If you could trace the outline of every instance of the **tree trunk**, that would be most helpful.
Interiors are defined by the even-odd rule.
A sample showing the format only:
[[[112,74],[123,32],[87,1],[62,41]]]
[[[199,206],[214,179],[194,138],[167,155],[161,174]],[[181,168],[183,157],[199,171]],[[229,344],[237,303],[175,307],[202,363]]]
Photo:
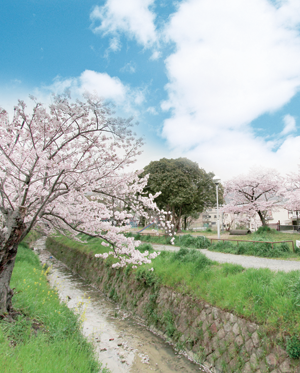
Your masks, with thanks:
[[[184,218],[184,230],[187,230],[187,218],[188,220],[187,216],[184,216],[183,220]]]
[[[12,309],[12,302],[13,290],[9,287],[10,283],[11,277],[15,262],[15,258],[17,253],[17,246],[7,252],[4,259],[1,261],[0,274],[0,315],[5,313],[9,313]]]
[[[267,225],[266,222],[264,215],[261,211],[258,211],[258,214],[260,219],[263,226],[266,226]]]
[[[12,301],[13,291],[10,287],[10,283],[11,277],[15,262],[18,246],[20,242],[25,231],[26,227],[24,223],[25,210],[24,208],[20,208],[13,212],[8,220],[7,230],[6,235],[0,238],[1,243],[0,244],[0,315],[5,313],[9,313],[12,309]]]

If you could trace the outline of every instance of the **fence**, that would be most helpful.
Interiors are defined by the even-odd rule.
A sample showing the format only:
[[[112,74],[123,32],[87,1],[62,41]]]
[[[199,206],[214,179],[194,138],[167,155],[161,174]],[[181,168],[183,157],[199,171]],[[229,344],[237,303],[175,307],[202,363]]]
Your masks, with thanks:
[[[297,230],[299,233],[300,229],[300,225],[284,225],[280,224],[280,221],[276,222],[278,223],[272,223],[268,224],[269,227],[278,231],[292,231],[296,232]]]

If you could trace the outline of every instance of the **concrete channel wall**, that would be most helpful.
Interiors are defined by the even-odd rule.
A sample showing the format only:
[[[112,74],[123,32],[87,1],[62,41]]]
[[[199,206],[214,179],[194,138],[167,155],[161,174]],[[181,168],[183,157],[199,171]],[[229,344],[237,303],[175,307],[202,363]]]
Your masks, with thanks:
[[[65,263],[73,272],[77,273],[104,293],[113,300],[136,315],[144,319],[149,326],[154,328],[163,337],[171,340],[178,349],[185,350],[190,358],[208,367],[213,372],[220,373],[239,372],[246,373],[250,372],[261,373],[269,372],[276,373],[300,372],[300,365],[299,360],[293,360],[289,358],[285,350],[280,346],[284,340],[284,336],[275,333],[271,334],[265,331],[264,327],[212,306],[204,301],[176,292],[172,289],[152,281],[145,272],[138,276],[129,269],[113,269],[100,259],[94,257],[94,255],[81,252],[58,243],[52,238],[48,238],[46,244],[49,251],[58,259]]]

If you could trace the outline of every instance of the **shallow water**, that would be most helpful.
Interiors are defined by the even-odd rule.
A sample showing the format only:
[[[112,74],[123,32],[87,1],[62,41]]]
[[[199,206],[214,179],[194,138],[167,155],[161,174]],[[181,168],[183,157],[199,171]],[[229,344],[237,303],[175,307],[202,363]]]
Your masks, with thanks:
[[[81,315],[83,333],[95,345],[97,358],[114,373],[145,373],[150,372],[173,373],[179,372],[190,373],[206,371],[198,365],[191,362],[183,356],[176,353],[164,340],[152,333],[140,322],[121,310],[102,293],[86,283],[82,278],[72,272],[62,263],[54,258],[45,248],[45,239],[36,242],[35,247],[39,254],[41,262],[52,266],[48,279],[52,287],[57,287],[58,292],[61,300],[66,302],[69,307]]]

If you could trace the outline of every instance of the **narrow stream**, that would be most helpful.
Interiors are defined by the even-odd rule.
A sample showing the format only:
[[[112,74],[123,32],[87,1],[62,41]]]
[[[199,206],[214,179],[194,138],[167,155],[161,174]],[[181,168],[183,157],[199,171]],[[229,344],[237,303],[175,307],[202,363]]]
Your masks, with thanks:
[[[200,366],[191,362],[183,356],[178,354],[162,339],[149,331],[144,325],[128,315],[102,293],[86,283],[82,278],[74,274],[62,263],[54,258],[45,248],[45,239],[41,239],[36,242],[35,247],[39,254],[41,262],[52,266],[48,279],[52,288],[56,286],[61,300],[67,303],[68,307],[81,315],[83,333],[95,345],[97,356],[102,363],[109,368],[112,373],[142,373],[152,372],[171,373],[180,372],[184,373],[205,372]]]

